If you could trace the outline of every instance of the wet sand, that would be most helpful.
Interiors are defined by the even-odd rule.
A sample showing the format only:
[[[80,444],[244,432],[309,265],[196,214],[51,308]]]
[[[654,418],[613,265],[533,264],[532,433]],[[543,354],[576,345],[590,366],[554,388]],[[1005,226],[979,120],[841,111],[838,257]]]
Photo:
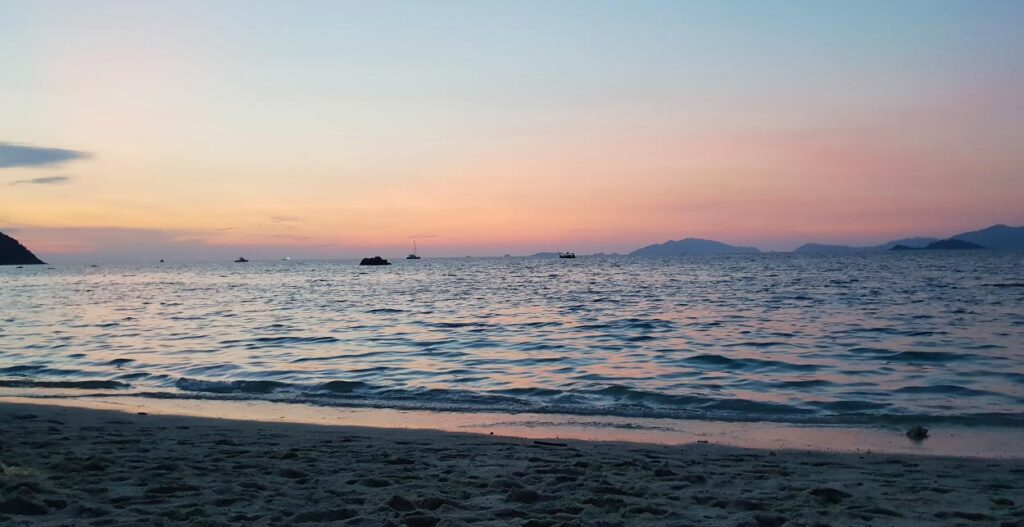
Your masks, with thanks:
[[[0,403],[0,525],[403,525],[412,527],[442,525],[650,525],[805,526],[828,525],[1024,525],[1024,460],[997,460],[923,456],[751,450],[705,444],[674,446],[572,441],[548,441],[426,431],[271,423],[170,416]]]

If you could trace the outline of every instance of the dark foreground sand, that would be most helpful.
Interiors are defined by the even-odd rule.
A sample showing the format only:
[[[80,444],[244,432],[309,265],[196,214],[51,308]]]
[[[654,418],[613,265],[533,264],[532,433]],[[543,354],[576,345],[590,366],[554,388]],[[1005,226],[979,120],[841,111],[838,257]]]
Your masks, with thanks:
[[[575,442],[542,445],[532,440],[418,431],[308,426],[145,415],[31,405],[0,404],[0,525],[406,525],[411,527],[441,525],[658,525],[801,526],[828,525],[1024,525],[1024,462],[904,456],[753,451],[699,444],[681,447]]]

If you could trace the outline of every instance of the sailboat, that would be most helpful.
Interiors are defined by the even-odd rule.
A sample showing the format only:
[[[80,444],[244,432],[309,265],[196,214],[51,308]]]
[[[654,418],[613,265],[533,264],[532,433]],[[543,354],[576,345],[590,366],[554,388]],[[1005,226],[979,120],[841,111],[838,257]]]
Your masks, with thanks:
[[[408,260],[417,260],[422,258],[416,254],[417,250],[416,242],[414,239],[413,249],[412,253],[411,253],[405,258]]]

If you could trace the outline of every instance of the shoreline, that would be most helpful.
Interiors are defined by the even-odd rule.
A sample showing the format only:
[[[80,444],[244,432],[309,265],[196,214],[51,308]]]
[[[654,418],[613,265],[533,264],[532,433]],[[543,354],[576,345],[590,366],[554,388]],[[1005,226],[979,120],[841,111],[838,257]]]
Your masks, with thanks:
[[[700,442],[739,448],[961,457],[989,459],[1024,459],[1024,427],[968,426],[922,423],[930,429],[930,438],[919,442],[908,440],[903,426],[810,425],[801,423],[745,422],[557,414],[455,412],[349,407],[328,407],[279,402],[194,399],[166,399],[124,396],[111,397],[44,398],[0,396],[0,404],[46,405],[111,411],[260,422],[393,429],[405,429],[501,436],[528,439],[562,439],[678,446]]]
[[[0,457],[0,524],[16,526],[59,525],[406,525],[410,527],[468,525],[686,525],[773,526],[852,525],[872,521],[887,525],[1024,525],[1024,461],[895,454],[844,453],[747,449],[700,443],[680,446],[567,440],[551,441],[426,430],[311,425],[118,412],[47,405],[2,403],[0,407]]]

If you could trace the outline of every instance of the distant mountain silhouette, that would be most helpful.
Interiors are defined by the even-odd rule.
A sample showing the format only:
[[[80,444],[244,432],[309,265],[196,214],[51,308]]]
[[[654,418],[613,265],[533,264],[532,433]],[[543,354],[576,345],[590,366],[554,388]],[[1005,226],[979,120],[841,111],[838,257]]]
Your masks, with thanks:
[[[738,254],[755,254],[760,252],[757,248],[732,246],[718,241],[691,238],[680,240],[671,240],[664,243],[647,246],[632,252],[629,256],[664,256],[697,255]]]
[[[926,250],[967,250],[986,249],[986,247],[979,244],[974,243],[958,239],[948,239],[932,243],[925,247]]]
[[[23,265],[44,264],[44,262],[37,258],[34,254],[13,238],[3,233],[0,233],[0,265]]]
[[[1015,227],[999,224],[980,230],[963,233],[952,236],[951,239],[956,240],[962,240],[983,246],[990,249],[1013,250],[1024,250],[1024,226]]]
[[[794,252],[809,253],[844,252],[863,251],[881,251],[893,249],[897,246],[902,246],[907,249],[924,248],[929,244],[940,240],[935,238],[921,237],[915,237],[891,241],[878,245],[857,247],[851,246],[810,243],[798,247]]]
[[[888,250],[899,251],[934,250],[970,250],[987,249],[984,246],[958,239],[947,239],[931,243],[922,248],[898,244]]]
[[[864,249],[851,246],[811,243],[807,243],[795,249],[794,252],[803,253],[824,253],[847,252],[859,251]]]

